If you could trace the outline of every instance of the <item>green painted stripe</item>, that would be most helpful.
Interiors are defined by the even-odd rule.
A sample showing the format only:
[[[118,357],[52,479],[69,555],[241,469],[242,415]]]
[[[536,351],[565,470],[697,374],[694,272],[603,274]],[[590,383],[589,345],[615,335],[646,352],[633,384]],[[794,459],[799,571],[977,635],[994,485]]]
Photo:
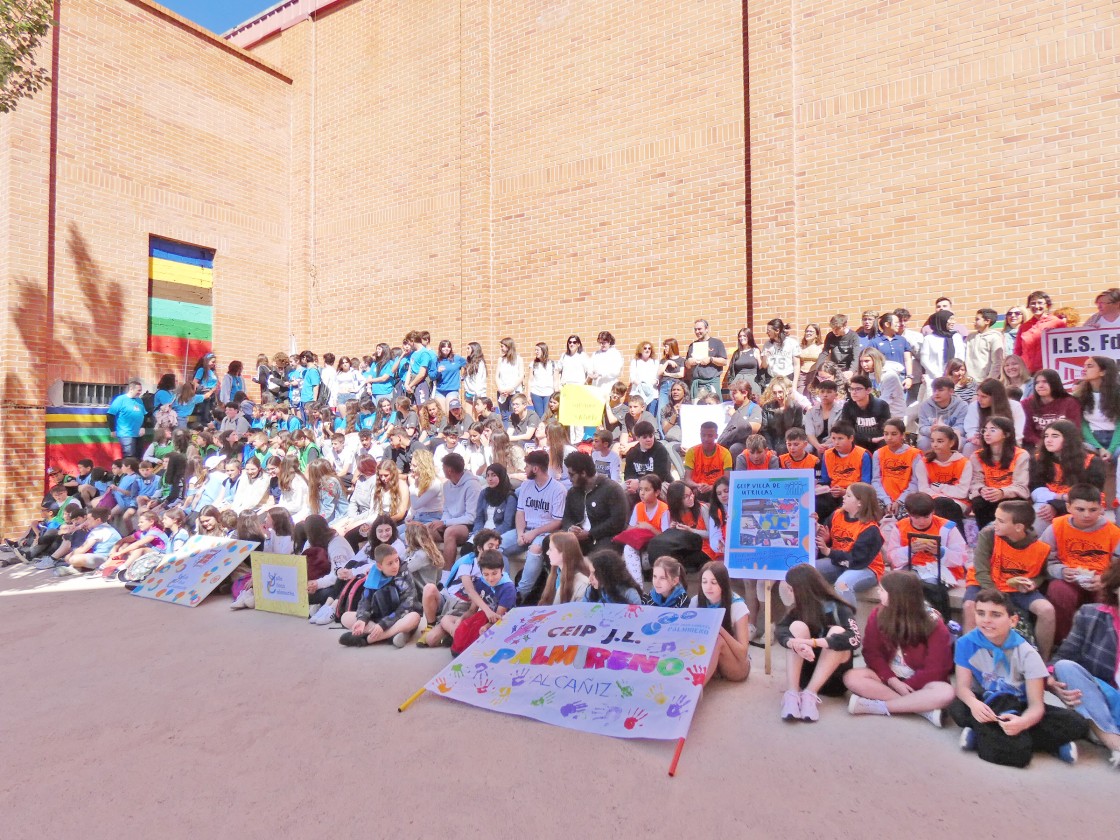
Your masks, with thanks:
[[[150,299],[150,316],[154,318],[178,320],[202,324],[212,324],[213,310],[211,306],[162,299],[154,297]]]
[[[65,434],[55,431],[48,431],[46,436],[47,444],[52,445],[86,443],[110,443],[113,439],[107,429],[102,431],[74,432]]]
[[[184,284],[152,280],[150,280],[150,293],[152,298],[190,303],[209,307],[212,303],[212,290],[195,287]]]
[[[149,318],[149,335],[156,336],[189,338],[207,341],[212,341],[212,324],[206,323],[196,323],[175,319]]]

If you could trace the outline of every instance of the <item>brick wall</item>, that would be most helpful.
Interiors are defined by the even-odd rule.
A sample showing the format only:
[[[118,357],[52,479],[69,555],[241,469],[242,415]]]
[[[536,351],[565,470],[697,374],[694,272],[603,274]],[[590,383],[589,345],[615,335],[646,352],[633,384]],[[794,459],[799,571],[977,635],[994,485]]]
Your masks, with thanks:
[[[1058,306],[1073,305],[1088,314],[1098,291],[1118,283],[1120,215],[1120,97],[1116,85],[1120,43],[1120,23],[1114,2],[909,2],[752,0],[749,4],[751,139],[756,298],[760,318],[793,313],[799,325],[841,310],[856,318],[862,308],[903,305],[926,316],[937,294],[949,294],[957,311],[970,314],[985,305],[1023,304],[1030,290],[1047,289]]]
[[[569,329],[588,337],[609,327],[627,355],[639,340],[691,335],[692,318],[706,314],[719,335],[732,335],[746,312],[742,45],[740,3],[731,0],[626,4],[465,0],[458,4],[351,2],[291,27],[251,49],[296,76],[312,103],[307,124],[297,117],[295,149],[308,141],[309,195],[292,201],[312,214],[312,224],[293,228],[293,248],[307,259],[293,269],[308,275],[309,345],[338,352],[367,352],[374,340],[398,341],[406,328],[426,326],[461,347],[477,338],[492,358],[499,338],[510,333],[524,349],[543,339],[558,353]],[[677,307],[696,288],[703,301]]]
[[[290,83],[287,77],[143,0],[67,0],[62,4],[57,84],[0,121],[0,160],[8,176],[0,190],[0,235],[6,238],[0,281],[11,322],[3,337],[3,448],[10,456],[0,479],[0,528],[6,533],[26,519],[41,490],[44,467],[43,409],[49,384],[58,379],[117,383],[136,373],[152,383],[164,370],[182,371],[183,360],[146,353],[149,233],[216,249],[214,303],[220,311],[239,315],[215,319],[215,347],[222,362],[239,357],[251,363],[258,349],[288,346]],[[48,276],[48,179],[51,94],[58,96],[57,173],[53,287]]]

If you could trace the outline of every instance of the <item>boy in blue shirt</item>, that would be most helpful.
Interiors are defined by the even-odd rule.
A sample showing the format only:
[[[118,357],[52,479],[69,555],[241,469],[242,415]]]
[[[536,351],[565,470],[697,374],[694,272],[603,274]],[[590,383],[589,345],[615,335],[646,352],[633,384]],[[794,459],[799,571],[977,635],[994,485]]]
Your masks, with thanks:
[[[460,589],[456,597],[471,604],[464,614],[447,613],[440,621],[437,630],[453,639],[462,621],[479,612],[484,613],[487,624],[492,624],[516,605],[516,586],[505,570],[505,561],[501,551],[492,549],[482,551],[475,564],[477,573],[471,577],[476,596],[470,599],[465,589]],[[434,640],[430,631],[427,638],[430,646]]]
[[[141,479],[139,474],[140,463],[137,458],[128,457],[122,460],[120,478],[110,487],[115,503],[110,514],[114,521],[124,520],[126,529],[129,523],[124,518],[137,507]]]
[[[1045,705],[1043,697],[1049,672],[1040,654],[1014,629],[1018,619],[1008,595],[996,589],[982,589],[975,598],[976,628],[959,639],[954,652],[957,697],[947,711],[963,730],[959,746],[965,750],[976,750],[982,760],[1020,768],[1028,765],[1035,750],[1051,752],[1070,765],[1078,759],[1075,741],[1088,735],[1088,722],[1072,710]]]

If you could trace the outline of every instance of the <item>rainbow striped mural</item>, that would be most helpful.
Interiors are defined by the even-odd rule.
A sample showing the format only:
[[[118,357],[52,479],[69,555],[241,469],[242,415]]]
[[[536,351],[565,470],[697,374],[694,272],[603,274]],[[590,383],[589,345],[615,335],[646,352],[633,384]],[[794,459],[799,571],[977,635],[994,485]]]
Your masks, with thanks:
[[[149,255],[149,328],[148,351],[180,357],[188,356],[195,358],[212,351],[213,326],[212,288],[213,284],[213,250],[150,236]]]
[[[107,407],[50,406],[46,410],[46,453],[47,463],[73,475],[78,460],[89,457],[97,466],[108,467],[112,460],[120,456],[119,445],[111,435],[105,419]]]

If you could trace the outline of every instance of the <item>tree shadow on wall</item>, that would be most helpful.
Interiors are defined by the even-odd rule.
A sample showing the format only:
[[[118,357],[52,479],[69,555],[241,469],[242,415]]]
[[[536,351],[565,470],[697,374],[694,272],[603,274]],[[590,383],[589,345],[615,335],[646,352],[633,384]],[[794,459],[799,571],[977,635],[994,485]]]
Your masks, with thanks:
[[[12,327],[23,349],[9,358],[10,369],[5,373],[2,436],[4,451],[11,453],[5,466],[9,490],[0,504],[0,527],[8,535],[32,520],[45,490],[45,411],[50,381],[61,377],[103,382],[109,371],[126,367],[138,348],[127,348],[122,338],[124,295],[121,284],[105,275],[76,224],[69,223],[65,247],[56,260],[56,281],[53,300],[45,278],[17,277],[11,291],[9,314]],[[21,355],[28,360],[25,366],[17,360]],[[60,286],[68,292],[59,296]]]

